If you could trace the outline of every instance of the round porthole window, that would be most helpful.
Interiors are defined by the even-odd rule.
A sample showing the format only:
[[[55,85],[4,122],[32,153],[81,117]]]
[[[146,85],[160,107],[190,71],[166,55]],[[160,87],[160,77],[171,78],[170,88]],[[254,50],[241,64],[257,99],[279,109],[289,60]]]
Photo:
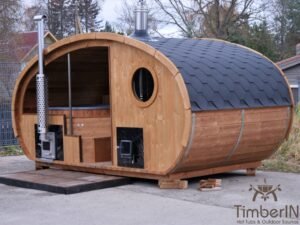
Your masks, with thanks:
[[[133,92],[135,96],[138,100],[142,102],[146,102],[152,97],[154,90],[154,80],[152,75],[150,71],[144,68],[140,68],[134,73],[132,81],[132,86]]]

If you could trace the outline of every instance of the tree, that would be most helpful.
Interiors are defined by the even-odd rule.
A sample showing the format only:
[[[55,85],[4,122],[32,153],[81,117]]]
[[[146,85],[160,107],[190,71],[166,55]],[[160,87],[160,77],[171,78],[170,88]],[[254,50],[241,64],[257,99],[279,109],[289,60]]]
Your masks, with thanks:
[[[18,30],[19,28],[18,26],[21,19],[20,8],[21,10],[21,5],[20,0],[1,0],[0,3],[0,42],[4,42],[7,41],[12,33]]]
[[[253,4],[253,0],[246,0],[244,3],[244,7],[239,13],[238,8],[238,0],[233,0],[228,3],[224,2],[226,1],[221,2],[220,0],[215,0],[210,2],[209,2],[207,6],[203,7],[199,5],[199,12],[203,15],[204,19],[202,26],[203,26],[203,30],[204,36],[209,37],[218,38],[228,40],[232,34],[236,34],[239,30],[243,28],[247,28],[248,23],[250,15],[250,12],[248,12],[248,8]]]
[[[99,18],[101,8],[99,5],[97,0],[47,0],[47,8],[46,13],[48,17],[47,24],[50,31],[59,39],[76,33],[76,16],[78,16],[81,24],[85,32],[95,31],[99,31],[100,27],[101,20]]]
[[[72,19],[70,9],[71,4],[71,0],[48,0],[47,5],[47,15],[48,17],[47,21],[48,29],[59,39],[60,39],[69,35],[72,33],[72,29],[70,29]]]
[[[108,32],[115,33],[115,30],[111,24],[107,21],[106,20],[104,29],[101,30],[101,32]]]
[[[287,39],[288,45],[291,50],[292,47],[292,53],[295,54],[295,45],[299,43],[300,41],[300,1],[298,0],[289,0],[288,3],[288,16],[287,14],[288,22],[288,26]]]
[[[288,30],[288,17],[287,19],[288,13],[288,5],[286,0],[275,0],[275,2],[273,2],[272,13],[275,14],[273,24],[274,22],[275,39],[278,50],[281,54],[282,59],[286,57],[286,53],[287,47],[286,38]]]
[[[97,0],[79,0],[78,4],[79,10],[79,15],[81,19],[81,22],[86,33],[87,33],[90,31],[99,31],[99,30],[101,27],[101,22],[102,22],[99,18],[99,13],[100,15],[101,8],[99,5]]]
[[[211,37],[224,39],[228,39],[231,31],[248,22],[251,17],[258,14],[262,10],[264,5],[260,5],[257,1],[255,5],[253,0],[155,0],[159,7],[167,16],[167,20],[172,21],[169,23],[176,25],[185,37]]]
[[[255,23],[254,24],[254,25],[250,27],[249,37],[246,41],[245,45],[261,53],[269,58],[274,61],[278,61],[279,57],[278,52],[277,54],[274,36],[271,32],[266,21],[264,21],[259,24]]]
[[[121,9],[119,10],[119,14],[117,26],[120,31],[128,35],[132,34],[134,31],[134,4],[132,1],[130,2],[127,0],[126,0],[122,2]]]
[[[273,15],[274,13],[274,30],[276,34],[275,37],[276,43],[280,54],[280,58],[283,59],[291,56],[295,54],[295,45],[300,42],[300,4],[299,0],[274,0],[272,10]]]
[[[137,0],[126,0],[122,1],[121,7],[118,12],[119,14],[118,21],[116,25],[117,28],[119,32],[123,34],[130,35],[134,32],[135,26],[135,16],[134,14],[135,8],[137,4]],[[149,22],[149,33],[153,35],[157,35],[161,37],[163,36],[159,31],[160,26],[162,25],[157,18],[155,14],[155,6],[154,6],[153,2],[148,0],[147,5],[149,9],[148,24]]]
[[[29,31],[37,30],[37,23],[33,20],[34,16],[41,14],[47,15],[47,2],[46,4],[45,0],[36,0],[33,6],[25,7],[24,9],[23,18],[22,22],[24,27],[24,30]]]
[[[160,16],[159,15],[160,20],[158,21],[168,24],[174,25],[178,27],[183,36],[191,38],[192,37],[200,37],[202,33],[202,29],[201,24],[203,21],[203,16],[197,12],[198,10],[198,5],[197,1],[191,0],[155,0],[156,3],[161,11]]]
[[[14,38],[14,36],[15,32],[19,30],[18,26],[21,19],[20,11],[21,5],[19,0],[1,0],[0,3],[0,60],[4,60],[5,61],[9,59],[12,52],[10,46],[10,40]]]

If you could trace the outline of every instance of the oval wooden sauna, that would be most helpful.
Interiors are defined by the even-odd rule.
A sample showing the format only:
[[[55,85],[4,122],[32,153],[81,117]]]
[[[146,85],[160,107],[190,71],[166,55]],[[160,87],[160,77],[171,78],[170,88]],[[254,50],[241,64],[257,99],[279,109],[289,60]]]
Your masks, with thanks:
[[[239,169],[255,169],[262,160],[268,158],[288,136],[293,118],[293,101],[291,92],[285,76],[275,64],[260,54],[244,47],[223,41],[208,39],[158,39],[138,40],[110,33],[92,33],[73,36],[60,41],[45,49],[45,72],[49,81],[49,128],[59,133],[60,152],[57,152],[57,159],[52,161],[42,159],[39,152],[36,134],[36,98],[35,77],[38,71],[37,57],[32,60],[23,71],[16,82],[13,99],[13,106],[14,131],[27,157],[36,161],[37,166],[52,166],[81,171],[155,179],[181,179]],[[67,57],[69,53],[71,58],[72,90],[72,116],[68,109],[68,70]]]

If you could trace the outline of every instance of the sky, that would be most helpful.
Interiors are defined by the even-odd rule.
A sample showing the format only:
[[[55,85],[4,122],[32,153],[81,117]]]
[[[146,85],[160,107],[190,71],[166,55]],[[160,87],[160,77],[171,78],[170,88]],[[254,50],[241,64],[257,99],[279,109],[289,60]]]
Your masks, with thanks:
[[[102,12],[101,12],[103,19],[111,22],[115,22],[117,18],[117,12],[116,12],[118,7],[120,7],[122,0],[106,0],[103,6]]]
[[[104,3],[103,8],[102,6],[101,16],[103,19],[103,20],[112,22],[112,23],[116,21],[117,19],[117,10],[118,6],[120,6],[122,2],[122,0],[106,0]],[[29,5],[30,5],[34,4],[34,0],[21,0],[24,4]]]
[[[116,21],[117,23],[118,13],[117,14],[118,9],[120,9],[122,1],[125,1],[123,0],[105,0],[103,5],[102,6],[102,10],[100,16],[103,21],[108,21],[112,24],[114,24]],[[160,31],[159,29],[160,34],[161,34],[167,37],[170,36],[174,37],[177,36],[178,29],[176,27],[168,25],[169,26],[164,26]],[[35,1],[36,0],[20,0],[26,5],[33,5]],[[139,0],[135,0],[137,1]]]

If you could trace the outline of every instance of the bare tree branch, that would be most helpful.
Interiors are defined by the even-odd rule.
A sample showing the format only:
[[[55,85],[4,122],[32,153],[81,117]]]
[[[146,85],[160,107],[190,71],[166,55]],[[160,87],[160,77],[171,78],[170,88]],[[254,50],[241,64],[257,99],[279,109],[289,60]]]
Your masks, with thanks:
[[[254,16],[258,12],[259,4],[254,5],[254,0],[167,0],[155,0],[160,9],[168,18],[170,22],[178,27],[185,37],[197,37],[206,36],[226,39],[229,34],[229,30],[247,22],[251,16]]]
[[[118,16],[118,21],[115,25],[119,31],[128,35],[132,34],[134,31],[135,22],[134,17],[134,12],[136,5],[137,1],[135,0],[124,0],[121,6],[118,10],[119,18]],[[149,8],[149,14],[148,18],[149,22],[149,32],[153,35],[158,35],[159,37],[163,37],[163,35],[159,30],[161,26],[162,26],[164,22],[156,17],[154,8],[152,2],[148,0],[147,4]]]

